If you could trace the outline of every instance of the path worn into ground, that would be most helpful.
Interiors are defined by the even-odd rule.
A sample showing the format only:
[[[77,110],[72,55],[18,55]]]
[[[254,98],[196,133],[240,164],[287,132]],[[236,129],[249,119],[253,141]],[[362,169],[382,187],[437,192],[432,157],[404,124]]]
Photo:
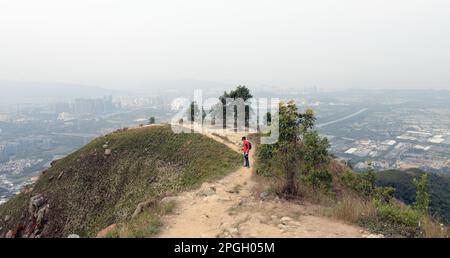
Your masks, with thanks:
[[[174,213],[163,217],[163,227],[158,237],[362,237],[367,236],[367,232],[361,228],[328,218],[317,215],[320,207],[313,205],[303,205],[279,199],[273,196],[268,196],[264,191],[262,194],[255,190],[256,184],[252,178],[253,169],[243,167],[216,182],[205,183],[197,190],[182,193],[178,196],[172,197],[177,203]],[[205,135],[225,144],[234,150],[239,151],[239,147],[235,144],[215,135],[205,133]],[[254,162],[252,150],[249,161]]]

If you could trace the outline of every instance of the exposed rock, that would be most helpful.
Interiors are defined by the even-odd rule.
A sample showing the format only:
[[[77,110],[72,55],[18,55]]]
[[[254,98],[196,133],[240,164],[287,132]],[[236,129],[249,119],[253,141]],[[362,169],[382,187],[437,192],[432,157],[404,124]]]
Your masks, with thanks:
[[[18,237],[33,238],[39,238],[44,229],[44,225],[46,222],[46,216],[48,213],[50,207],[46,200],[40,193],[30,198],[29,207],[28,209],[29,213],[26,217],[24,213],[22,213],[20,220],[27,220],[28,222],[24,224],[20,224],[15,231]]]
[[[27,236],[28,235],[24,235],[24,237],[33,238],[40,238],[40,236],[41,230],[39,228],[35,228],[35,229],[31,234]]]
[[[156,203],[154,199],[139,203],[132,216],[132,218],[135,218],[137,216],[147,208],[151,206],[156,205],[154,204]]]
[[[80,236],[76,234],[70,234],[70,236],[69,234],[67,238],[80,238]]]
[[[43,225],[44,221],[44,218],[48,211],[49,207],[49,205],[47,205],[38,210],[36,217],[36,224],[39,226]]]
[[[111,149],[105,149],[104,155],[105,154],[107,156],[111,155],[111,151],[112,153]]]
[[[234,235],[239,233],[239,232],[238,228],[232,227],[233,228],[229,228],[227,231],[231,234]]]
[[[42,195],[40,194],[37,195],[31,198],[31,204],[37,207],[41,207],[45,200],[44,199]]]
[[[207,187],[199,191],[198,195],[203,196],[210,196],[216,194],[216,188],[212,186],[208,187]]]
[[[96,237],[99,238],[103,238],[107,237],[108,234],[117,228],[117,224],[111,224],[111,225],[105,228],[98,233]]]
[[[289,227],[287,225],[281,224],[279,224],[277,225],[279,229],[283,230],[287,230]]]
[[[32,215],[37,210],[44,204],[45,200],[41,194],[39,194],[32,197],[31,196],[29,207],[29,211]]]
[[[157,176],[152,176],[148,178],[147,181],[149,184],[155,182],[157,180]]]
[[[260,196],[261,199],[264,199],[269,195],[268,192],[261,192],[259,196]]]
[[[13,238],[13,232],[14,231],[10,230],[6,233],[5,238]]]
[[[106,143],[102,146],[104,150],[105,149],[106,149],[110,146]]]
[[[53,167],[56,163],[60,161],[62,159],[57,159],[52,161],[51,160],[50,166]],[[43,174],[45,172],[44,170]]]
[[[239,185],[235,185],[234,187],[228,190],[226,190],[226,192],[231,193],[232,193],[236,194],[240,192],[240,190],[239,190],[241,186]]]
[[[11,219],[11,216],[10,215],[6,215],[4,218],[4,221],[7,222]]]
[[[172,202],[176,202],[177,201],[177,197],[173,196],[166,196],[168,197],[164,197],[160,202],[160,204],[167,204]]]
[[[367,238],[384,238],[384,235],[380,234],[370,234],[365,237]]]
[[[283,223],[283,222],[286,223],[292,221],[292,218],[288,217],[283,217],[279,220]]]

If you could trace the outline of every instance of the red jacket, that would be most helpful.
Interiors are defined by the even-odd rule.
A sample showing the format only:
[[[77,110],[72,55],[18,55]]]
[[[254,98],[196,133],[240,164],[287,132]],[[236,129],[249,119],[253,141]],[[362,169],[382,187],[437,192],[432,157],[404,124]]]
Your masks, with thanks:
[[[244,153],[248,153],[250,149],[250,144],[248,140],[244,140],[243,143],[243,147],[242,149]]]

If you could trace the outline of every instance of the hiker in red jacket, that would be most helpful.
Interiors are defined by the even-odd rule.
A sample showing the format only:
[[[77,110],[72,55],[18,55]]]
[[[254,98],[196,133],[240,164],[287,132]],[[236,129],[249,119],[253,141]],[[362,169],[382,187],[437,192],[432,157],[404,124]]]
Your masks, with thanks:
[[[244,167],[250,168],[249,159],[249,152],[251,149],[251,144],[247,139],[246,141],[246,137],[242,137],[243,148],[242,146],[242,148],[244,160]]]

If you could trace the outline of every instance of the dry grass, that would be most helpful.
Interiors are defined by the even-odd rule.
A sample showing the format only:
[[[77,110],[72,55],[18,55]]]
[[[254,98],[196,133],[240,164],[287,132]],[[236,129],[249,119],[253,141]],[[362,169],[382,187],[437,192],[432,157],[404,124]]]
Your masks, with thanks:
[[[226,142],[233,143],[228,137],[228,136],[220,134],[214,132],[210,134],[221,139],[225,141]]]
[[[298,197],[303,200],[307,201],[314,204],[317,204],[325,206],[329,206],[335,203],[335,199],[332,194],[325,189],[315,189],[312,187],[308,185],[304,184],[300,184],[298,187]]]
[[[389,237],[423,237],[436,238],[449,237],[449,229],[442,224],[440,224],[428,215],[422,215],[408,206],[395,200],[392,204],[379,204],[374,200],[367,200],[359,197],[346,194],[334,205],[324,208],[323,215],[354,224],[368,226],[370,231],[384,234]]]
[[[126,223],[119,224],[118,227],[107,234],[107,238],[145,238],[152,237],[159,233],[160,229],[163,224],[161,219],[164,215],[172,213],[176,205],[175,201],[170,201],[163,204],[159,204],[154,207],[150,208],[131,220],[130,222]]]
[[[379,233],[389,237],[429,237],[433,238],[442,237],[450,237],[448,228],[427,215],[422,215],[417,211],[401,202],[393,198],[388,204],[374,198],[366,198],[359,196],[355,193],[343,187],[339,189],[338,193],[327,191],[324,189],[315,189],[305,184],[299,184],[298,191],[298,200],[320,205],[322,209],[318,211],[321,215],[360,226],[365,228],[374,233]],[[255,188],[256,192],[266,191],[271,195],[281,195],[281,190],[284,184],[279,180],[273,178],[254,176],[258,183]]]
[[[329,215],[336,219],[353,223],[357,223],[361,217],[376,217],[377,211],[375,205],[372,201],[367,201],[357,197],[349,195],[345,195],[335,206],[330,207],[330,211]]]
[[[430,238],[449,238],[450,236],[450,232],[448,228],[444,225],[438,223],[428,216],[424,216],[421,220],[421,228],[423,237]]]

